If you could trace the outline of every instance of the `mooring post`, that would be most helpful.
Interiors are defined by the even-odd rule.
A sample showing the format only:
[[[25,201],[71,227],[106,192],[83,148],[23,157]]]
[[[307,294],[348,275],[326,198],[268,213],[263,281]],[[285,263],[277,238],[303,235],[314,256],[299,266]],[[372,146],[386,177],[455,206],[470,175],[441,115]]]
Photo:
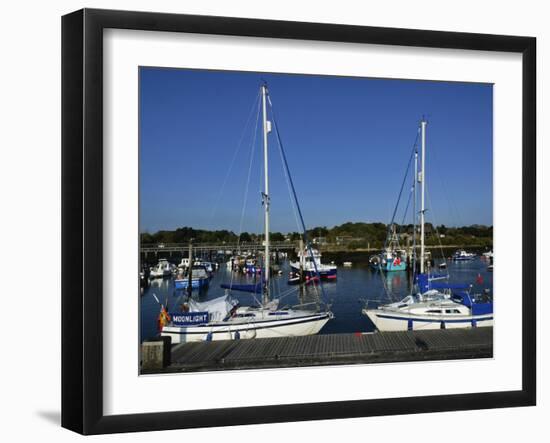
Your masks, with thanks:
[[[163,369],[171,364],[171,337],[167,336],[161,336],[144,341],[141,348],[142,352],[141,358],[143,370],[152,370]]]

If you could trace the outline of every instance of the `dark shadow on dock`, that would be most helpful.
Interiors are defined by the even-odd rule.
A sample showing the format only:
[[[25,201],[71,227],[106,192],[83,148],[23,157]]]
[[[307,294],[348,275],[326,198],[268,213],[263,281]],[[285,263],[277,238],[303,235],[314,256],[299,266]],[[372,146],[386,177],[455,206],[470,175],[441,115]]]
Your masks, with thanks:
[[[163,369],[146,371],[141,370],[143,374],[247,369],[359,364],[417,361],[486,358],[493,357],[493,327],[482,328],[394,332],[366,334],[335,334],[259,339],[201,342],[173,345],[171,351],[171,364]]]

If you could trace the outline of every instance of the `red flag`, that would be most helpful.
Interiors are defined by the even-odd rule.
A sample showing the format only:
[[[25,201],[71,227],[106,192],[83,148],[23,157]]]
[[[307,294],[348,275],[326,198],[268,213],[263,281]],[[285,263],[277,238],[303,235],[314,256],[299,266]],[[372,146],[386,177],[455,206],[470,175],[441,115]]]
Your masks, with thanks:
[[[481,274],[478,273],[478,275],[476,279],[476,283],[479,284],[483,284],[483,276],[482,278]]]

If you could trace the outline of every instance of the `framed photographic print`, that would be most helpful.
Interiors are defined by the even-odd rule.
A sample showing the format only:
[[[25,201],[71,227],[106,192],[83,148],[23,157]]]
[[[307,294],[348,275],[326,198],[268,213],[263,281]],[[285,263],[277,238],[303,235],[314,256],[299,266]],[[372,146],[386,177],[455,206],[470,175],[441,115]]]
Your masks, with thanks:
[[[62,17],[63,186],[62,426],[84,434],[92,434],[534,405],[536,400],[535,273],[536,244],[535,79],[535,38],[231,18],[85,9]]]

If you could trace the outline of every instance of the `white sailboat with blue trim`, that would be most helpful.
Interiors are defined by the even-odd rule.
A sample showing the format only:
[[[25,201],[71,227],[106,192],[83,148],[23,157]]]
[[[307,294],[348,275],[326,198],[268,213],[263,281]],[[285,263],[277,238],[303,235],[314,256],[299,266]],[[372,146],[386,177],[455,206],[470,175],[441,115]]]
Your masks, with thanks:
[[[445,276],[431,275],[429,270],[425,270],[425,195],[426,175],[425,170],[426,134],[427,122],[423,119],[421,123],[421,172],[415,175],[414,184],[421,183],[421,194],[420,227],[421,231],[420,272],[415,278],[416,286],[416,291],[397,302],[381,305],[374,309],[369,309],[368,303],[362,311],[374,324],[379,331],[396,331],[438,329],[469,328],[493,326],[493,300],[486,300],[483,295],[472,295],[472,285],[451,284],[447,282]],[[415,159],[415,173],[417,169],[418,156],[416,152]]]
[[[262,203],[264,210],[264,227],[265,233],[262,271],[255,284],[231,284],[222,285],[228,292],[232,290],[250,292],[261,298],[256,306],[242,306],[228,293],[223,296],[209,301],[199,302],[192,299],[190,294],[182,312],[170,313],[161,310],[161,335],[171,337],[173,343],[180,343],[202,341],[300,336],[317,334],[333,316],[327,304],[321,311],[321,302],[317,304],[319,309],[315,311],[293,307],[280,307],[280,299],[271,297],[270,288],[270,253],[269,218],[270,204],[268,164],[268,135],[271,131],[271,122],[267,118],[267,103],[272,106],[265,83],[261,88],[263,122],[264,186],[262,194]],[[306,233],[305,226],[298,203],[276,124],[277,138],[286,173],[289,178],[305,237]],[[312,254],[312,248],[308,245],[309,254]]]

